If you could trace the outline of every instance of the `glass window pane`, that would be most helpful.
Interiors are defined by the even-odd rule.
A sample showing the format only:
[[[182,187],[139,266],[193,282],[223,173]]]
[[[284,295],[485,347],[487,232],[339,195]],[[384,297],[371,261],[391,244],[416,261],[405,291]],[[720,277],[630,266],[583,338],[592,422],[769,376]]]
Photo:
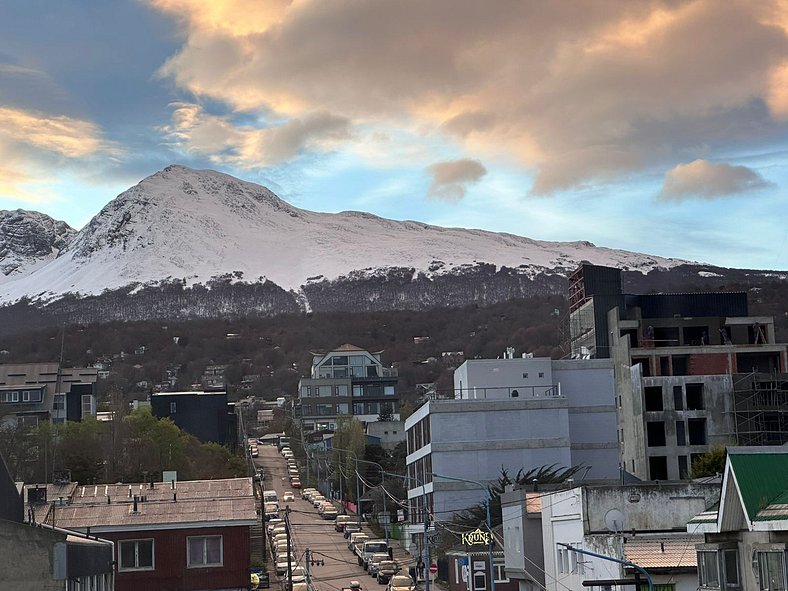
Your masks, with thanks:
[[[138,546],[137,555],[138,553],[138,568],[149,568],[153,566],[153,540],[142,540],[137,542]]]
[[[723,552],[724,568],[725,584],[729,586],[737,586],[741,583],[739,582],[738,561],[738,550],[726,550]]]
[[[135,568],[135,542],[120,542],[120,568],[124,569],[129,568]]]
[[[222,560],[222,538],[219,536],[206,538],[206,564],[221,564]]]
[[[203,538],[188,538],[188,565],[199,565],[204,564],[203,556],[204,540]]]

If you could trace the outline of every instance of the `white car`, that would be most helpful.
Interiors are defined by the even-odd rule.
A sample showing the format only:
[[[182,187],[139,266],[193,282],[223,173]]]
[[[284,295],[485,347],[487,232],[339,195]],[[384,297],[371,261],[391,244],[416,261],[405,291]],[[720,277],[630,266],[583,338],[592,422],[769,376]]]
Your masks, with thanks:
[[[295,495],[291,492],[285,492],[283,495],[283,502],[290,502],[295,500]]]

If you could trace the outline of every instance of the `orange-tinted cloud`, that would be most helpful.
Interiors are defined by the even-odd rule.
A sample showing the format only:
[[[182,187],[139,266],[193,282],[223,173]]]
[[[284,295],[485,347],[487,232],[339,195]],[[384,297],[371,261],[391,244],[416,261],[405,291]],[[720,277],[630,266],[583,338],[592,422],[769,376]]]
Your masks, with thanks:
[[[56,168],[62,163],[76,161],[89,161],[97,156],[116,157],[119,153],[118,147],[104,139],[100,129],[92,122],[61,115],[50,115],[9,107],[0,107],[0,198],[12,199],[30,202],[41,202],[55,198],[48,190],[48,180],[56,176]]]
[[[679,164],[665,174],[662,197],[668,199],[682,199],[694,197],[700,197],[710,199],[768,187],[771,186],[758,173],[744,166],[734,166],[724,163],[714,163],[699,159],[686,164]]]
[[[321,110],[365,127],[396,126],[422,134],[444,135],[476,153],[501,153],[536,171],[533,193],[547,193],[653,166],[667,167],[697,155],[697,146],[714,147],[758,138],[773,132],[772,120],[788,115],[788,35],[779,0],[632,0],[545,1],[501,0],[493,5],[475,0],[347,0],[332,2],[313,0],[274,3],[256,20],[248,17],[259,3],[243,0],[206,3],[195,0],[150,0],[154,6],[178,14],[184,24],[184,45],[160,70],[186,90],[226,102],[240,110],[265,109],[287,117],[302,117]]]
[[[338,142],[348,139],[351,135],[350,123],[346,118],[334,116],[324,111],[315,112],[292,118],[281,124],[261,128],[248,125],[236,126],[228,118],[207,113],[199,106],[191,103],[179,103],[174,105],[173,124],[162,129],[176,146],[188,152],[204,156],[218,164],[227,164],[246,169],[269,166],[292,160],[305,150],[330,151]]]
[[[436,198],[451,201],[461,200],[466,194],[468,185],[476,183],[487,173],[487,169],[478,160],[468,159],[461,159],[436,163],[428,167],[427,171],[432,176],[432,182],[429,191],[429,195]]]

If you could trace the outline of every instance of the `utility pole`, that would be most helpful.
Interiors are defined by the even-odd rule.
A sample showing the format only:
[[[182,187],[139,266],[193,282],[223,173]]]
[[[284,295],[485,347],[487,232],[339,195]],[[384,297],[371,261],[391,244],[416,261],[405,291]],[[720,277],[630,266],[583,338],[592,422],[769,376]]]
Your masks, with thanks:
[[[287,591],[293,591],[292,570],[292,555],[291,530],[289,518],[290,506],[288,505],[285,509],[285,521],[287,545]]]

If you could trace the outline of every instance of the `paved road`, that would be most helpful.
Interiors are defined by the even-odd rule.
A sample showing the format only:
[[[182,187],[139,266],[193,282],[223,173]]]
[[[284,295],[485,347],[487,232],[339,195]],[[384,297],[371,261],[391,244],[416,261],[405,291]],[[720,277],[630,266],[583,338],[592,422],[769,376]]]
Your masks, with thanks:
[[[303,567],[306,548],[310,550],[314,559],[324,561],[324,566],[310,566],[314,588],[318,591],[338,591],[352,580],[359,580],[364,588],[373,591],[385,591],[385,585],[380,585],[361,568],[357,564],[355,556],[347,549],[346,542],[341,533],[335,532],[333,521],[323,520],[311,504],[300,498],[300,491],[291,489],[287,475],[286,462],[274,446],[260,446],[257,463],[263,465],[266,473],[264,488],[268,490],[276,490],[280,499],[280,506],[290,505],[290,518],[294,549],[293,553]],[[283,494],[289,491],[295,492],[296,500],[289,503],[282,502]]]

